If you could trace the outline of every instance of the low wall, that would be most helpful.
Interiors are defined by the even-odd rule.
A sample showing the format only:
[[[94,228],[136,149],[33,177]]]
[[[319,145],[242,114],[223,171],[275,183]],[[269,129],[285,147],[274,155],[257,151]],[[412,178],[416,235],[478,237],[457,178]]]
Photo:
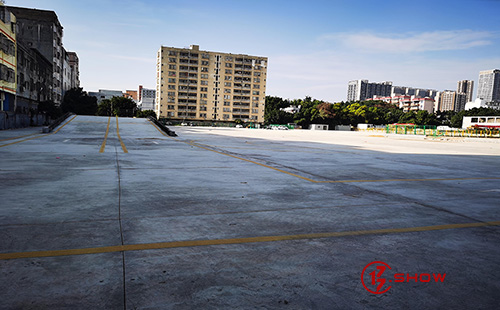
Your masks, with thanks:
[[[46,115],[40,114],[30,116],[26,114],[11,113],[0,111],[0,130],[19,128],[29,127],[30,126],[41,126],[48,123],[49,119]]]

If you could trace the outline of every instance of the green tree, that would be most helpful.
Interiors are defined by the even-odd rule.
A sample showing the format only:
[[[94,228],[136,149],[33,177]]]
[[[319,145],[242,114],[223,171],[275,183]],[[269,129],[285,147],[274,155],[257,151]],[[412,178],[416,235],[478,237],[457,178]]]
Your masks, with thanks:
[[[116,115],[120,117],[132,117],[135,115],[137,107],[136,103],[131,99],[130,98],[120,97],[113,97],[111,100],[111,104],[114,115]]]
[[[151,116],[155,118],[156,118],[156,113],[152,110],[138,110],[136,113],[136,117],[141,118],[149,118],[147,117]]]
[[[50,101],[44,101],[39,103],[38,107],[38,111],[42,113],[44,113],[52,119],[55,119],[63,115],[62,109],[60,107],[56,106],[54,102]]]
[[[266,96],[266,100],[265,109],[264,119],[266,124],[285,124],[293,122],[293,115],[289,113],[282,111],[281,109],[291,106],[290,101],[281,99],[283,98],[272,96]]]
[[[116,97],[116,96],[108,100],[103,100],[99,105],[97,109],[97,115],[102,116],[111,116],[128,117],[132,117],[136,114],[137,107],[136,103],[132,99],[123,97]]]
[[[453,116],[457,114],[457,112],[453,111],[437,111],[435,114],[438,121],[440,125],[447,126],[451,126],[451,120]]]
[[[61,104],[61,108],[63,112],[70,112],[81,115],[95,115],[97,111],[97,98],[90,96],[81,88],[73,88],[67,91],[66,91]]]
[[[323,102],[317,100],[313,100],[308,96],[303,100],[295,100],[291,103],[296,106],[301,105],[301,110],[293,115],[294,122],[298,124],[304,128],[308,128],[309,125],[315,123],[326,123],[322,116],[320,111],[318,109],[318,105]]]
[[[410,111],[401,115],[398,121],[398,123],[411,123],[416,124],[416,114],[414,111]]]
[[[106,99],[101,101],[98,106],[96,115],[99,116],[112,116],[114,115],[111,107],[111,101],[108,99]]]
[[[427,112],[429,111],[424,110],[420,110],[416,113],[415,118],[415,124],[420,125],[439,125],[439,122],[434,114]]]

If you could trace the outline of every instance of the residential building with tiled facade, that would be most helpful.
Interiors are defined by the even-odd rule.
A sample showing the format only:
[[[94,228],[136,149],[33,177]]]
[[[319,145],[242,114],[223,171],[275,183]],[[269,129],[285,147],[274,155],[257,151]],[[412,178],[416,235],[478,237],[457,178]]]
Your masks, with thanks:
[[[438,100],[437,105],[438,106],[437,111],[452,111],[459,112],[465,110],[466,98],[466,93],[459,93],[455,91],[445,90],[437,96]]]
[[[193,45],[189,48],[161,47],[157,56],[157,79],[155,111],[158,117],[174,120],[203,121],[225,121],[230,122],[238,120],[260,123],[264,122],[264,113],[268,57],[263,57],[219,52],[203,51],[197,45]]]
[[[13,111],[15,103],[16,90],[17,86],[16,82],[17,68],[17,54],[16,49],[17,45],[16,38],[16,18],[14,14],[4,6],[0,4],[0,40],[1,44],[0,49],[0,111]]]

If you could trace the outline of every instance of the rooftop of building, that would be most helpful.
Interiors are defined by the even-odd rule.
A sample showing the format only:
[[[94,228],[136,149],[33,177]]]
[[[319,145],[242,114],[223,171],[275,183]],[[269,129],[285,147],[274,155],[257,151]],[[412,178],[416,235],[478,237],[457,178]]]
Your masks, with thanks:
[[[213,51],[201,50],[199,49],[199,45],[192,45],[189,47],[185,47],[181,48],[177,47],[163,46],[162,44],[161,48],[175,49],[181,51],[192,51],[201,52],[214,53],[218,53],[226,55],[239,56],[244,56],[261,58],[267,60],[268,58],[269,57],[253,55],[243,54],[237,54],[225,52],[217,52]]]
[[[38,20],[40,21],[53,22],[62,28],[63,28],[60,23],[58,19],[57,15],[54,11],[37,9],[33,8],[27,8],[11,6],[6,6],[6,8],[10,10],[16,17],[18,19]]]

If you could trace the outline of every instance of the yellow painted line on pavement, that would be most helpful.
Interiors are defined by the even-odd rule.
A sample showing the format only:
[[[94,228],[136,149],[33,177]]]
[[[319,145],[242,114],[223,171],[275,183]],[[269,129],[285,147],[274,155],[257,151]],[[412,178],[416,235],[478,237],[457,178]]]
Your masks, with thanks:
[[[244,161],[258,165],[267,168],[286,174],[311,182],[316,183],[316,181],[309,178],[298,175],[281,169],[277,168],[261,163],[251,160],[240,157],[222,152],[211,149],[192,142],[180,141],[192,146],[193,146],[210,151],[223,155],[227,156]]]
[[[57,130],[50,134],[56,134],[58,132],[69,123],[74,120],[77,116],[76,114],[72,119],[57,129]]]
[[[100,148],[99,152],[102,153],[104,152],[107,141],[107,139],[109,131],[110,125],[110,121],[111,117],[109,117],[108,120],[107,127],[105,135],[104,140]]]
[[[482,177],[480,178],[440,178],[418,179],[391,179],[369,180],[338,180],[316,181],[313,182],[317,183],[347,183],[368,182],[413,182],[436,181],[442,181],[465,180],[495,180],[500,179],[500,178],[494,177]]]
[[[443,181],[466,180],[496,180],[500,178],[494,177],[468,178],[442,178],[416,179],[418,178],[410,179],[388,179],[358,180],[326,180],[320,181],[309,178],[296,174],[274,167],[255,161],[212,149],[194,142],[195,141],[184,141],[171,137],[167,135],[157,127],[154,123],[150,122],[159,132],[168,137],[180,142],[196,147],[230,157],[251,163],[286,174],[292,176],[314,183],[351,183],[374,182],[412,182],[418,181],[422,182],[427,181]]]
[[[77,117],[77,115],[75,115],[75,116],[63,125],[59,127],[56,131],[46,134],[44,134],[30,138],[25,139],[18,141],[13,142],[6,144],[0,145],[0,147],[3,147],[16,144],[19,143],[44,137],[55,134],[58,132],[65,126]]]
[[[163,135],[171,139],[179,141],[179,140],[174,137],[172,137],[167,134],[161,130],[158,126],[148,119],[149,123],[155,128]]]
[[[369,235],[392,234],[402,233],[434,231],[452,229],[483,227],[500,225],[500,221],[493,221],[489,222],[481,222],[427,226],[366,230],[335,232],[331,232],[304,234],[273,236],[222,239],[200,240],[177,241],[126,245],[122,245],[99,247],[61,250],[0,253],[0,260],[4,260],[26,258],[33,258],[63,256],[67,256],[118,252],[147,250],[204,246],[243,244],[250,243],[273,242],[295,240],[300,240],[341,237]]]
[[[2,139],[0,139],[0,141],[5,141],[14,140],[26,137],[41,134],[37,132],[38,133],[34,133],[20,136],[8,138]]]
[[[151,121],[148,119],[149,123],[155,128],[163,135],[169,137],[169,136],[157,127],[156,124],[155,124]]]
[[[118,116],[116,116],[116,128],[117,136],[121,145],[122,149],[124,153],[128,153],[128,151],[122,139],[121,138],[119,131]]]
[[[330,180],[320,181],[305,177],[277,168],[261,163],[233,155],[218,151],[214,150],[191,141],[190,142],[180,141],[192,146],[193,146],[224,155],[248,162],[268,168],[283,173],[305,180],[314,183],[346,183],[369,182],[395,182],[424,181],[442,181],[465,180],[495,180],[500,178],[492,177],[470,178],[440,178],[418,179],[395,179],[355,180]]]

